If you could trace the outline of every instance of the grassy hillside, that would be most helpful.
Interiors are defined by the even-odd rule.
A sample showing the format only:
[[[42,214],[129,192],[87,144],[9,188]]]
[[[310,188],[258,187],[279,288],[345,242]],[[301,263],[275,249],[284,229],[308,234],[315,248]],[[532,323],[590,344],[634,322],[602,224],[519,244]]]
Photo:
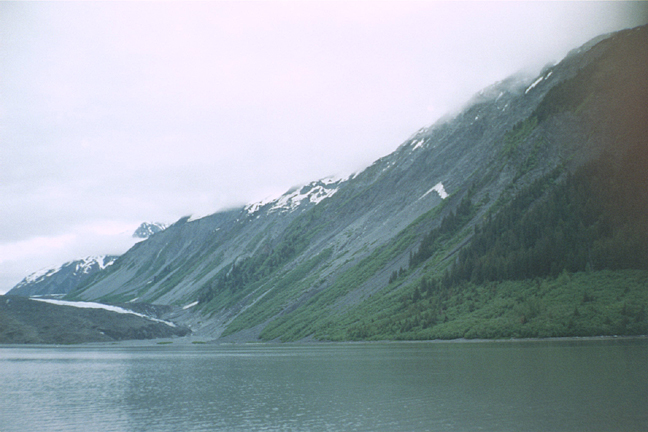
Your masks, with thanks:
[[[391,295],[368,304],[350,314],[326,335],[327,340],[346,340],[493,338],[548,337],[614,335],[635,335],[648,333],[648,288],[648,270],[626,270],[616,271],[604,270],[600,271],[569,273],[565,271],[557,277],[539,278],[478,284],[467,282],[447,288],[432,286],[426,291],[415,290],[412,294]]]

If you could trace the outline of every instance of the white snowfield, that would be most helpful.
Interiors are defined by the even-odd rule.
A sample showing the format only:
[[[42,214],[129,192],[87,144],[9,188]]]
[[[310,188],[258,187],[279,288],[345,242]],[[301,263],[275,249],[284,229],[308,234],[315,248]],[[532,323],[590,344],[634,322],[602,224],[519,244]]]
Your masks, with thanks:
[[[541,76],[535,81],[525,90],[525,94],[526,94],[538,85],[544,78],[545,77]]]
[[[412,151],[418,149],[418,148],[422,148],[425,142],[425,139],[420,139],[420,140],[412,142],[413,146]]]
[[[108,259],[107,260],[107,256],[92,256],[83,259],[81,263],[77,264],[76,270],[79,271],[79,270],[86,274],[90,271],[91,267],[96,263],[102,270],[111,265],[116,261],[116,258]]]
[[[45,268],[35,272],[24,278],[24,279],[18,286],[26,285],[46,276],[49,276],[61,270],[62,264],[58,266]]]
[[[534,81],[525,91],[525,94],[527,94],[541,82],[547,79],[552,75],[553,71],[549,71],[549,72],[545,77],[541,76]]]
[[[174,323],[147,316],[136,312],[119,307],[92,302],[78,302],[50,299],[35,298],[31,297],[31,300],[64,306],[68,306],[80,308],[101,309],[123,314],[131,314],[153,321],[162,323],[172,327],[177,327]]]
[[[429,194],[434,191],[437,192],[440,198],[443,199],[447,198],[449,196],[447,192],[446,192],[442,183],[443,182],[439,182],[419,198],[420,201],[422,199]]]

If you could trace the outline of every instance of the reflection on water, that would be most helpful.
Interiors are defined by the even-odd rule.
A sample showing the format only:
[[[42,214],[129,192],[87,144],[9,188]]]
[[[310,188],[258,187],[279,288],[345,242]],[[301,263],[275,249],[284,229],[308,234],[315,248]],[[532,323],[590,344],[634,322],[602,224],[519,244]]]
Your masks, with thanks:
[[[521,430],[648,430],[648,339],[625,339],[613,340],[499,342],[216,346],[212,345],[21,347],[0,347],[0,431],[245,431],[254,430],[283,431],[330,431]]]

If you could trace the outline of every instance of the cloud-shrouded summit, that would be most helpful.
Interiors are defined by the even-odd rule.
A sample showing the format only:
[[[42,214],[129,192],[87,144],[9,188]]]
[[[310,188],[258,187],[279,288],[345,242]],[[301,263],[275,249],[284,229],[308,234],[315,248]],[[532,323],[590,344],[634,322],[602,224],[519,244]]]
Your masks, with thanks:
[[[522,69],[535,75],[544,65],[560,60],[571,49],[600,34],[646,23],[645,5],[633,2],[454,2],[308,2],[175,2],[1,3],[0,8],[0,249],[0,294],[34,271],[91,255],[122,253],[136,241],[130,235],[144,220],[170,223],[187,214],[206,215],[221,209],[279,196],[289,188],[332,175],[347,176],[397,148],[414,131],[457,109],[479,90]]]

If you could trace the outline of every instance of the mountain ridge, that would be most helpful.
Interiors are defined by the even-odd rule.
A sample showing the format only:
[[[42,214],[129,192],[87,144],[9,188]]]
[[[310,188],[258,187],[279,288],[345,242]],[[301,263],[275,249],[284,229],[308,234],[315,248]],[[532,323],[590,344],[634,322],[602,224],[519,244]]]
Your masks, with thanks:
[[[645,115],[648,26],[599,37],[571,52],[561,62],[545,67],[538,76],[525,81],[515,76],[494,84],[475,95],[461,112],[419,130],[389,154],[359,173],[328,183],[321,181],[290,191],[275,200],[223,211],[195,220],[186,217],[137,245],[71,295],[71,299],[122,303],[134,300],[185,307],[177,319],[191,325],[194,333],[203,337],[266,340],[396,338],[484,336],[475,328],[440,332],[480,311],[466,293],[475,290],[474,299],[484,286],[472,287],[456,275],[479,234],[499,214],[506,214],[518,197],[526,197],[523,215],[542,204],[557,186],[566,182],[582,167],[605,156],[622,164],[629,154],[641,155],[646,136]],[[514,329],[542,316],[541,312],[515,315],[507,325]],[[473,310],[453,309],[452,300],[473,304]],[[507,278],[499,278],[493,288],[509,287]],[[500,298],[483,296],[482,308]],[[527,282],[511,282],[525,293]],[[597,287],[600,271],[590,283]],[[635,290],[635,282],[627,282],[628,290]],[[621,314],[610,319],[621,320],[629,316]]]
[[[88,280],[96,273],[113,264],[119,256],[104,255],[100,256],[90,256],[82,259],[70,261],[59,266],[54,266],[43,269],[29,275],[9,291],[6,295],[14,295],[27,297],[34,296],[63,296],[77,289],[82,284]]]
[[[168,225],[162,223],[156,222],[144,222],[135,230],[132,236],[134,238],[146,239],[147,238],[154,234],[164,230]]]
[[[60,265],[47,267],[29,275],[8,291],[6,295],[14,295],[26,297],[37,296],[61,297],[74,291],[80,286],[88,282],[98,272],[113,264],[119,255],[99,255],[97,256],[90,256],[70,261]],[[132,237],[144,240],[166,228],[167,224],[144,222],[133,232]]]

